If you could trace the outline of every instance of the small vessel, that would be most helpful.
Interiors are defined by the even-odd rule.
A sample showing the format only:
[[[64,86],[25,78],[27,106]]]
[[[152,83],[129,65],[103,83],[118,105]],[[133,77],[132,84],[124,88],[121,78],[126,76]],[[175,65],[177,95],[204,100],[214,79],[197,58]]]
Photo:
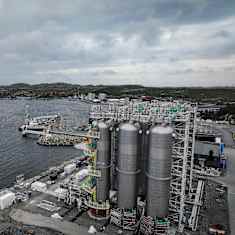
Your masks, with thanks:
[[[21,175],[16,176],[16,182],[17,184],[21,184],[24,180],[25,179],[24,174],[19,174]]]
[[[49,128],[52,129],[61,127],[62,119],[60,115],[48,115],[46,116],[41,116],[30,118],[25,119],[25,124],[19,127],[19,131],[31,130],[34,131],[39,131],[41,132]]]

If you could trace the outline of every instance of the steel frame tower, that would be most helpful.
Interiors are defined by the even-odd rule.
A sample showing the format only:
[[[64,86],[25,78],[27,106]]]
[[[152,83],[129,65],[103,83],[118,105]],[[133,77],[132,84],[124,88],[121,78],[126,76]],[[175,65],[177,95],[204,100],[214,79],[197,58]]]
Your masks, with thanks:
[[[172,165],[172,169],[171,176],[172,174],[171,185],[170,198],[169,203],[171,214],[170,219],[178,223],[178,227],[179,231],[183,231],[185,218],[186,206],[186,201],[193,187],[193,180],[192,176],[193,172],[194,138],[195,134],[195,126],[196,112],[191,112],[193,113],[188,113],[180,120],[174,122],[175,137],[175,141],[173,145]]]
[[[186,103],[188,102],[171,101],[173,102],[155,100],[150,102],[132,101],[127,104],[114,103],[98,104],[92,106],[90,113],[90,120],[113,120],[114,122],[131,121],[135,121],[145,123],[153,123],[169,122],[174,128],[175,140],[173,146],[172,159],[171,184],[169,206],[170,213],[169,218],[172,222],[176,223],[178,227],[178,231],[182,232],[185,225],[195,230],[196,225],[186,221],[186,213],[192,217],[193,210],[191,205],[195,202],[190,201],[191,195],[197,190],[197,182],[193,182],[193,173],[194,151],[196,124],[197,108],[196,104]],[[192,204],[188,207],[188,201]],[[198,211],[196,215],[197,217],[199,212]]]

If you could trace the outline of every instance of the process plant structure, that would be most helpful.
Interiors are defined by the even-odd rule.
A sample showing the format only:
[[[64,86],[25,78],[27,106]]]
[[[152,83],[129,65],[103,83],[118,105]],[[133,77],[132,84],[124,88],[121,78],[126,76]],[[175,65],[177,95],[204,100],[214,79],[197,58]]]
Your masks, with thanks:
[[[204,188],[204,181],[193,174],[194,156],[194,148],[196,127],[197,105],[189,103],[176,101],[164,101],[155,100],[151,101],[131,101],[125,104],[115,103],[105,103],[92,105],[89,118],[97,134],[87,139],[85,151],[90,158],[89,172],[87,177],[86,184],[79,185],[71,181],[66,199],[68,203],[77,202],[78,206],[84,205],[88,210],[90,217],[100,220],[109,218],[111,223],[125,230],[132,230],[137,231],[141,234],[168,234],[170,224],[174,225],[180,233],[186,228],[196,232]]]

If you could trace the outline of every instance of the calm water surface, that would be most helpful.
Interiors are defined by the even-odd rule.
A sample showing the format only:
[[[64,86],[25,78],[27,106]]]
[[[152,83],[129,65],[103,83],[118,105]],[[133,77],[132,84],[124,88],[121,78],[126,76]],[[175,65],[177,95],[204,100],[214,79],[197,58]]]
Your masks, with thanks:
[[[45,100],[40,100],[18,99],[16,100],[0,99],[0,188],[11,186],[14,182],[17,175],[21,174],[25,174],[25,177],[31,177],[36,175],[47,169],[51,166],[59,165],[61,163],[66,160],[79,156],[80,152],[72,147],[46,147],[37,145],[35,139],[23,138],[18,130],[18,127],[23,124],[26,112],[33,116],[45,115],[58,113],[62,115],[67,128],[71,129],[87,122],[89,107],[88,105],[77,100],[71,101],[65,99]]]

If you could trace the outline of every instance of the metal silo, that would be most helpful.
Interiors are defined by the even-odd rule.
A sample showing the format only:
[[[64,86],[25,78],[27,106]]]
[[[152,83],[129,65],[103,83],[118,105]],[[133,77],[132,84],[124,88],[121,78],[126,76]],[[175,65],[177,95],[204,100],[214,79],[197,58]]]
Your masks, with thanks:
[[[138,163],[138,157],[137,159],[138,151],[138,128],[134,125],[130,123],[124,123],[120,125],[119,130],[118,156],[118,163],[117,167],[118,173],[118,207],[127,209],[136,207],[137,199],[137,185]]]
[[[97,201],[104,201],[108,199],[109,199],[110,181],[110,175],[111,155],[111,138],[110,134],[109,127],[106,123],[102,122],[99,122],[98,125],[100,136],[97,147],[97,151],[96,168],[101,171],[101,177],[97,177],[96,190],[96,195]]]
[[[173,142],[172,137],[173,129],[168,126],[155,126],[150,129],[149,144],[149,148],[147,168],[146,174],[147,176],[147,188],[146,207],[148,216],[157,217],[163,218],[168,216],[168,210],[169,194],[171,174],[171,168],[172,146]]]

